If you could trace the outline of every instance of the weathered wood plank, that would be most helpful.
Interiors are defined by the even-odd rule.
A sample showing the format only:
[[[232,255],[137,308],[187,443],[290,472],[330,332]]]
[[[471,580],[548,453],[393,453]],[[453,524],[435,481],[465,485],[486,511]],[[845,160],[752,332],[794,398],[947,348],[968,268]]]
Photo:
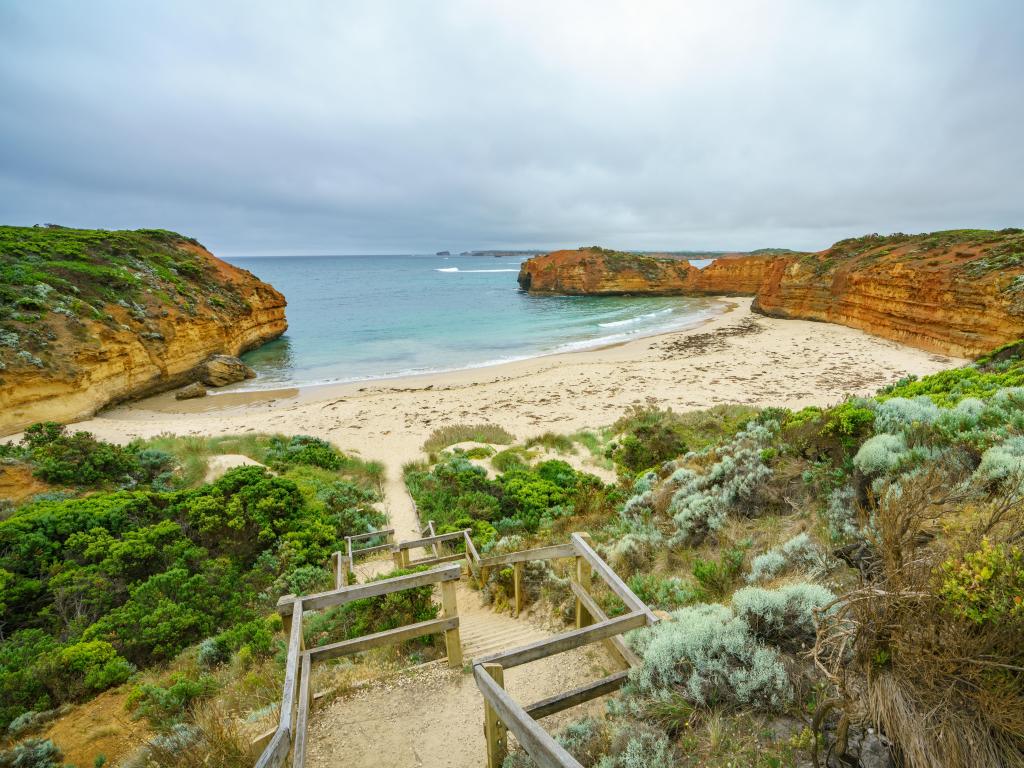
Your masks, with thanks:
[[[540,719],[617,690],[625,683],[628,677],[628,671],[621,671],[601,679],[539,701],[524,707],[525,712],[535,719]]]
[[[346,538],[356,541],[383,535],[383,536],[392,535],[394,534],[395,530],[394,528],[387,528],[360,534],[355,534]]]
[[[416,567],[424,565],[431,565],[459,561],[465,559],[465,555],[462,553],[451,554],[435,558],[431,557],[417,560],[410,560],[405,567]]]
[[[353,548],[352,552],[353,556],[357,555],[374,553],[380,551],[393,551],[393,545],[389,543],[378,545],[367,547],[357,548]]]
[[[490,568],[522,562],[546,560],[564,557],[572,557],[577,554],[575,548],[572,544],[560,544],[485,558],[480,559],[479,566]]]
[[[642,661],[620,636],[608,637],[604,642],[609,652],[627,668],[641,665]],[[575,581],[570,580],[570,586],[577,598],[583,602],[587,609],[595,619],[602,622],[608,620],[607,616],[592,596]]]
[[[473,542],[469,531],[464,531],[466,546],[466,550],[476,564],[480,564],[480,558],[477,550]]]
[[[582,535],[573,532],[571,538],[579,555],[585,559],[596,573],[603,579],[610,589],[618,595],[632,612],[642,612],[647,618],[648,624],[655,624],[660,620],[643,601],[638,598],[622,580],[592,548]]]
[[[588,560],[579,555],[575,559],[575,579],[585,590],[589,590],[589,586],[592,580],[592,568]],[[594,617],[586,608],[582,600],[577,597],[575,608],[575,619],[577,629],[594,623]]]
[[[474,666],[474,677],[483,696],[496,713],[498,718],[515,736],[518,742],[541,768],[582,768],[581,764],[560,745],[495,682],[481,664],[477,662]]]
[[[317,610],[347,603],[360,599],[379,596],[433,583],[458,579],[461,574],[461,567],[457,565],[443,565],[429,571],[362,584],[354,585],[337,590],[310,595],[299,598],[292,596],[282,597],[278,602],[277,611],[284,617],[292,615],[294,605],[301,602],[305,610]]]
[[[280,768],[285,765],[290,749],[290,741],[288,729],[282,729],[279,727],[262,753],[255,764],[255,768]]]
[[[452,581],[441,582],[442,604],[443,616],[447,619],[456,619],[455,626],[445,632],[446,651],[450,668],[459,670],[462,666],[462,650],[458,619],[458,612],[456,592],[456,583]]]
[[[302,656],[298,701],[298,712],[296,722],[292,760],[292,768],[304,768],[308,724],[311,701],[310,681],[311,671],[311,662],[310,657],[307,653]]]
[[[459,620],[457,616],[450,618],[440,618],[403,626],[397,628],[315,648],[309,650],[308,654],[313,661],[320,661],[360,652],[376,647],[393,644],[418,637],[447,631],[458,628]]]
[[[523,646],[476,659],[476,663],[499,663],[506,669],[553,655],[594,642],[646,625],[646,616],[641,613],[630,613],[582,628],[573,630]]]
[[[501,768],[507,754],[507,737],[506,730],[496,711],[485,697],[484,702],[484,726],[487,760],[487,768]],[[501,666],[496,664],[484,665],[484,672],[490,676],[499,687],[504,688],[503,670]]]
[[[298,681],[300,659],[303,642],[303,616],[304,604],[301,597],[291,605],[298,606],[291,620],[282,699],[280,714],[280,726],[292,732],[294,709],[296,702],[296,689]]]
[[[471,529],[463,529],[461,530],[443,534],[431,536],[419,539],[399,542],[394,545],[394,549],[405,550],[420,548],[425,548],[433,544],[452,540],[463,537],[465,531]]]
[[[434,521],[430,520],[428,523],[427,529],[430,537],[436,537],[436,531]],[[436,540],[431,546],[434,559],[440,556]]]
[[[513,565],[514,571],[514,600],[513,604],[514,608],[514,617],[518,618],[523,607],[523,584],[522,586],[524,562],[518,562]]]

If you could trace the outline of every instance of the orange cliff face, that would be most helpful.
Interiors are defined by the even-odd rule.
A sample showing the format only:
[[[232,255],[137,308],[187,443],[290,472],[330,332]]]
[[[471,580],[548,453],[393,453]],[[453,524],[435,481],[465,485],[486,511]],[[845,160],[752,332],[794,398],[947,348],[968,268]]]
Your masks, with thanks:
[[[521,265],[518,281],[521,288],[530,292],[570,295],[753,295],[760,285],[772,261],[768,256],[742,256],[719,259],[703,269],[698,269],[685,260],[649,256],[589,248],[585,249],[559,251],[529,259]]]
[[[834,322],[927,350],[955,356],[975,357],[1024,336],[1024,230],[1009,229],[1000,231],[958,230],[920,235],[869,236],[841,241],[823,252],[806,254],[789,253],[721,258],[700,271],[683,261],[624,254],[598,249],[556,252],[525,261],[519,275],[520,286],[532,293],[670,295],[753,295],[753,309],[769,316]]]
[[[758,292],[752,308],[769,316],[826,321],[849,326],[922,349],[971,359],[1024,336],[1024,230],[999,231],[959,230],[922,235],[871,236],[843,241],[822,252],[775,262]]]
[[[109,404],[170,389],[193,379],[195,368],[213,354],[237,355],[282,335],[287,328],[284,295],[245,270],[223,262],[193,241],[182,239],[169,247],[190,265],[188,281],[197,288],[186,298],[149,286],[131,300],[107,304],[90,315],[47,312],[36,323],[44,322],[50,342],[36,353],[5,357],[0,374],[0,434],[9,434],[35,422],[49,420],[65,422],[88,417]]]

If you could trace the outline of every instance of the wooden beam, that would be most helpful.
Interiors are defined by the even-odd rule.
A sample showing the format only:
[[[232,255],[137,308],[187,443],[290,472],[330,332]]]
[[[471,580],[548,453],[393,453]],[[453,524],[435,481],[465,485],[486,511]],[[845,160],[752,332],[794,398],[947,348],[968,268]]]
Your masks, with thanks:
[[[512,699],[504,689],[491,676],[480,663],[474,665],[474,677],[487,705],[493,709],[499,719],[515,736],[518,742],[541,768],[583,768],[581,764],[570,754]]]
[[[399,542],[393,546],[400,550],[406,550],[420,548],[425,548],[433,544],[456,539],[463,537],[465,531],[471,529],[463,529],[461,530],[414,540]]]
[[[255,768],[282,768],[287,760],[290,748],[290,738],[288,730],[278,727],[270,741],[255,763]]]
[[[459,670],[462,666],[462,650],[459,626],[456,590],[456,583],[452,581],[441,582],[442,606],[444,619],[455,619],[455,626],[445,631],[446,650],[450,668]]]
[[[360,534],[357,534],[347,537],[354,541],[361,540],[378,536],[383,536],[394,535],[395,529],[393,528],[387,528]]]
[[[427,558],[416,560],[410,560],[405,567],[416,567],[424,565],[430,565],[460,561],[465,559],[465,555],[461,553],[451,554],[435,558]]]
[[[458,628],[459,620],[457,616],[451,618],[440,618],[412,624],[311,649],[307,652],[313,661],[320,661],[360,652],[385,645],[389,645],[422,636],[444,632]]]
[[[581,555],[577,555],[575,559],[575,577],[577,582],[583,587],[585,591],[589,591],[589,586],[592,580],[592,568],[588,560]],[[595,618],[587,609],[583,601],[577,597],[575,608],[575,615],[576,627],[579,628],[592,624]]]
[[[513,565],[514,571],[514,600],[513,605],[514,613],[514,617],[518,618],[523,606],[523,590],[522,583],[524,564],[523,562],[518,562]]]
[[[480,559],[479,566],[490,568],[522,562],[547,560],[565,557],[571,557],[577,555],[575,547],[571,544],[560,544],[485,558]]]
[[[507,754],[507,734],[497,712],[485,697],[484,702],[484,727],[487,756],[487,768],[501,768]],[[483,666],[484,671],[500,689],[504,687],[503,670],[497,663]]]
[[[603,579],[610,589],[620,597],[631,612],[642,612],[647,618],[648,624],[655,624],[660,620],[643,601],[638,598],[622,580],[593,549],[583,536],[578,533],[573,533],[571,539],[576,547],[577,553],[587,561],[595,572]]]
[[[298,702],[298,713],[296,723],[292,761],[292,768],[304,768],[309,715],[311,704],[311,688],[310,684],[311,668],[310,656],[307,652],[302,657],[300,682]]]
[[[370,547],[354,548],[352,551],[353,556],[372,553],[380,551],[393,551],[393,545],[389,543],[371,546]]]
[[[642,661],[620,636],[608,637],[604,642],[609,653],[615,658],[620,661],[624,668],[628,668],[641,665]],[[577,598],[583,602],[587,609],[595,619],[602,622],[608,620],[607,616],[591,595],[573,580],[570,580],[570,586]]]
[[[305,610],[318,610],[351,602],[360,599],[379,596],[433,583],[459,579],[461,575],[461,567],[457,565],[443,565],[428,571],[386,579],[379,581],[355,585],[337,590],[309,595],[299,598],[290,595],[281,598],[278,602],[277,610],[284,618],[291,615],[295,604],[301,602]]]
[[[506,669],[560,653],[646,625],[646,617],[641,613],[630,613],[582,628],[568,631],[559,635],[506,651],[489,655],[475,660],[477,664],[484,663],[499,663]]]
[[[293,712],[296,702],[296,689],[298,681],[300,657],[304,641],[303,634],[303,601],[301,597],[295,602],[291,604],[296,608],[291,620],[289,635],[289,642],[286,660],[285,675],[280,716],[280,725],[291,733],[293,722]]]
[[[433,520],[429,520],[428,523],[427,529],[429,532],[430,537],[436,537],[436,532],[435,525]],[[434,558],[438,558],[440,555],[438,548],[437,542],[436,541],[431,545]]]
[[[621,671],[601,679],[539,701],[524,707],[526,713],[536,720],[556,713],[617,690],[625,683],[628,677],[628,671]]]

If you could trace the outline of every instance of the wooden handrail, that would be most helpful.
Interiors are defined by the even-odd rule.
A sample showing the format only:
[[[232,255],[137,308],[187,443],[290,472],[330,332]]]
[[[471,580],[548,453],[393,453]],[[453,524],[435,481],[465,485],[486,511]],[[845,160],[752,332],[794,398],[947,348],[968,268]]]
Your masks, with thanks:
[[[601,679],[539,701],[524,707],[524,711],[536,720],[551,715],[619,689],[627,681],[628,671],[621,671]]]
[[[575,546],[570,543],[525,550],[480,559],[479,565],[483,568],[489,568],[523,562],[546,560],[576,556],[577,552]]]
[[[283,766],[291,746],[294,731],[293,727],[297,688],[300,676],[300,660],[303,641],[302,623],[303,609],[303,599],[286,596],[295,598],[288,605],[294,610],[289,631],[289,639],[282,698],[277,731],[257,761],[256,768],[279,768]]]
[[[646,616],[642,613],[636,612],[620,616],[573,630],[523,646],[506,651],[496,653],[474,660],[476,664],[497,663],[506,669],[560,653],[646,625]]]
[[[284,596],[278,601],[277,610],[283,617],[292,615],[294,605],[299,604],[303,610],[318,610],[348,603],[360,599],[384,595],[423,585],[460,579],[461,566],[456,565],[444,565],[424,572],[351,586],[297,598],[293,596]]]
[[[552,737],[520,706],[491,677],[484,669],[481,663],[476,663],[472,669],[476,683],[486,702],[494,709],[500,720],[515,736],[518,741],[540,768],[582,768],[581,764]]]
[[[314,661],[318,661],[357,653],[377,647],[416,638],[426,635],[435,634],[458,628],[459,620],[457,616],[450,618],[440,618],[403,626],[397,628],[355,638],[310,649],[306,654]]]
[[[605,643],[611,646],[608,650],[615,656],[619,657],[627,667],[641,666],[642,661],[632,649],[628,647],[620,636],[606,638]],[[586,609],[594,619],[600,622],[606,621],[608,617],[591,595],[575,580],[571,579],[570,586],[574,594],[583,604]]]
[[[361,534],[358,534],[346,537],[354,541],[370,538],[381,535],[386,536],[395,532],[395,528],[388,528],[386,529],[382,529]]]
[[[648,624],[653,625],[660,620],[643,601],[638,598],[622,580],[593,549],[579,533],[573,533],[571,539],[578,554],[586,560],[607,585],[626,605],[628,610],[632,612],[641,612],[646,616]]]
[[[472,529],[461,529],[461,530],[414,540],[399,542],[392,546],[393,552],[419,548],[424,548],[433,544],[452,540],[463,537],[465,531],[468,531]]]

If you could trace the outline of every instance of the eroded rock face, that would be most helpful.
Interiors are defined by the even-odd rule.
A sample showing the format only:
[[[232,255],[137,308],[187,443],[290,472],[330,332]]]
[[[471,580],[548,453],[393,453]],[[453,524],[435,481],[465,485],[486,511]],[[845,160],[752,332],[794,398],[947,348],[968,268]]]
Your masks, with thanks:
[[[53,338],[44,350],[28,355],[8,355],[0,376],[0,434],[11,434],[34,422],[49,420],[65,422],[88,417],[107,405],[178,387],[195,380],[197,368],[213,355],[237,355],[280,336],[287,328],[284,295],[248,272],[219,260],[195,242],[172,233],[161,233],[155,244],[173,259],[178,252],[190,271],[174,277],[193,293],[189,297],[143,282],[133,299],[97,306],[97,313],[64,314],[51,310],[42,312],[32,327],[45,330]],[[139,258],[138,274],[155,282],[152,265]]]
[[[226,355],[213,355],[199,369],[199,375],[200,381],[208,386],[219,387],[256,377],[255,371],[245,364],[237,357]]]
[[[597,249],[556,252],[525,261],[519,275],[520,286],[532,293],[671,295],[755,295],[753,309],[769,316],[826,321],[844,325],[926,350],[962,357],[975,357],[1024,336],[1024,230],[1010,229],[1001,231],[959,230],[919,235],[869,236],[842,241],[820,253],[755,255],[722,259],[699,271],[686,262],[620,254]]]
[[[522,264],[518,279],[521,288],[530,292],[570,295],[716,295],[720,294],[753,295],[761,283],[773,259],[765,256],[742,256],[719,259],[703,269],[698,269],[685,260],[647,256],[591,248],[572,251],[559,251],[530,259]]]

